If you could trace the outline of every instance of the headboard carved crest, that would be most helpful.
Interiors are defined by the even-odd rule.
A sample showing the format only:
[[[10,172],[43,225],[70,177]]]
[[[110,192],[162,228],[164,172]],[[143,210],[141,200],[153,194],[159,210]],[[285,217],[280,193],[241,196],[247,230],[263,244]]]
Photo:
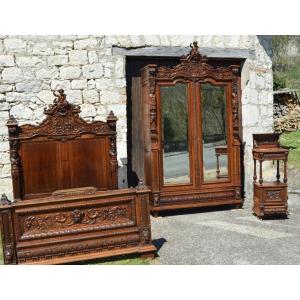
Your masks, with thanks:
[[[76,138],[85,133],[89,134],[102,135],[108,134],[110,133],[115,134],[115,124],[117,119],[112,112],[108,115],[107,122],[100,121],[96,121],[89,123],[82,119],[79,115],[80,111],[80,106],[69,103],[66,99],[65,91],[61,89],[53,93],[56,98],[54,100],[52,105],[44,109],[44,114],[46,115],[46,119],[40,124],[35,126],[33,125],[24,125],[19,127],[15,118],[11,115],[7,123],[8,129],[9,127],[10,138],[27,139],[38,137],[47,137],[48,139],[65,140]]]

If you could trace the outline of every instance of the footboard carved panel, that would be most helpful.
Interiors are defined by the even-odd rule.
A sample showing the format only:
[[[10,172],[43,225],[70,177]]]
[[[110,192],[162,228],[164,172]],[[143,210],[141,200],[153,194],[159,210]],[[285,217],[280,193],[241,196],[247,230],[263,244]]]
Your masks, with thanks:
[[[128,249],[137,253],[150,252],[156,250],[151,243],[151,234],[148,213],[149,189],[126,189],[103,192],[96,192],[92,195],[61,196],[54,199],[45,198],[19,202],[1,206],[0,213],[2,217],[2,224],[14,232],[14,242],[10,241],[11,234],[9,230],[4,230],[4,254],[7,263],[48,263],[65,262],[87,259],[91,254],[93,258],[105,256],[113,251],[122,253]],[[136,216],[141,207],[145,214]],[[16,252],[15,262],[12,257]]]

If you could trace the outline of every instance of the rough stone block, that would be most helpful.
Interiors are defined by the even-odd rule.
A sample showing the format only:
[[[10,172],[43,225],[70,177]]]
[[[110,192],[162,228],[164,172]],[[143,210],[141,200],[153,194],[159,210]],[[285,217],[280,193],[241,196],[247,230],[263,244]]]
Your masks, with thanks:
[[[21,82],[23,79],[23,74],[21,69],[16,67],[8,67],[10,68],[5,68],[2,72],[2,78],[4,83],[14,83]]]
[[[87,81],[87,88],[90,89],[94,89],[96,86],[95,80],[93,79],[91,79]]]
[[[58,49],[62,50],[73,49],[73,41],[60,40],[56,40],[52,42],[52,45],[55,49],[56,52]]]
[[[0,152],[0,162],[5,163],[9,162],[10,156],[9,158],[9,153],[7,152]]]
[[[17,83],[16,86],[16,91],[21,92],[37,92],[41,90],[41,83],[37,81],[28,81],[30,82],[25,82]]]
[[[59,66],[68,64],[68,56],[66,55],[56,55],[52,56],[49,56],[47,60],[48,64],[48,65],[53,66]]]
[[[176,46],[174,47],[178,46],[181,46],[182,44],[181,40],[181,36],[179,35],[172,35],[170,36],[169,37],[169,38],[171,42],[171,46]]]
[[[7,102],[5,102],[5,96],[3,102],[2,100],[2,95],[0,98],[0,111],[9,111],[10,109],[11,108],[9,103]]]
[[[131,46],[134,47],[141,47],[145,46],[144,36],[142,35],[131,35],[130,38],[131,42]]]
[[[17,55],[16,60],[16,64],[20,67],[33,67],[42,62],[43,61],[39,58],[34,56],[24,56],[18,57]]]
[[[115,82],[115,86],[118,88],[125,88],[126,86],[126,79],[124,78],[122,79],[116,79]]]
[[[119,119],[123,117],[123,118],[126,117],[126,104],[110,104],[108,105],[107,106],[107,110],[110,111],[112,110],[114,112],[115,116],[117,116]]]
[[[67,99],[70,103],[79,104],[81,105],[82,103],[82,91],[78,90],[66,90],[65,92]]]
[[[41,101],[46,104],[50,104],[54,102],[53,101],[55,97],[53,94],[53,92],[48,90],[42,90],[44,91],[40,91],[37,95],[37,96],[40,100]]]
[[[0,126],[4,126],[6,123],[9,117],[9,112],[5,111],[0,111]]]
[[[59,71],[57,67],[53,67],[51,68],[47,68],[37,69],[35,72],[37,80],[38,79],[56,79],[58,77],[59,73]]]
[[[7,67],[14,66],[15,64],[13,55],[0,55],[0,67]]]
[[[69,53],[69,63],[72,65],[84,65],[88,63],[88,59],[87,52],[86,50],[71,50]]]
[[[34,120],[38,121],[36,122],[39,123],[45,118],[46,118],[45,114],[44,113],[44,107],[40,107],[38,108],[33,111],[34,115],[33,116]]]
[[[89,38],[80,40],[74,42],[74,49],[96,49],[99,44],[96,38]]]
[[[9,151],[9,142],[7,141],[0,141],[0,152]]]
[[[85,78],[90,79],[94,79],[99,78],[103,76],[103,67],[101,63],[95,63],[97,64],[93,64],[87,65],[82,67],[83,75]]]
[[[147,35],[143,38],[145,38],[145,44],[148,46],[160,46],[160,40],[158,35]]]
[[[95,80],[96,84],[96,88],[99,90],[106,91],[104,90],[108,91],[112,91],[114,87],[113,81],[112,79],[104,78],[100,78],[102,79],[97,79]]]
[[[97,91],[93,90],[84,90],[83,93],[83,99],[85,103],[95,103],[99,102],[99,95]]]
[[[97,110],[97,117],[96,115],[95,120],[107,121],[106,120],[107,115],[108,117],[108,111],[106,107],[107,106],[105,106],[101,104],[97,104],[95,107]]]
[[[89,104],[82,104],[81,107],[81,111],[80,115],[84,118],[89,117],[95,117],[97,114],[96,110],[94,106],[95,105]]]
[[[160,35],[160,38],[161,46],[171,46],[171,43],[169,37],[166,35]]]
[[[6,178],[11,176],[11,168],[9,164],[6,164],[1,167],[0,168],[0,178]]]
[[[129,36],[125,35],[118,35],[117,37],[118,43],[120,46],[125,47],[131,47],[131,42]]]
[[[86,89],[87,87],[87,80],[85,79],[81,79],[77,80],[72,80],[71,85],[72,89]]]
[[[106,46],[117,45],[118,45],[118,41],[117,36],[113,35],[108,35],[104,37],[104,42]]]
[[[53,80],[51,83],[51,89],[54,90],[64,89],[65,90],[70,89],[71,87],[70,81],[66,80]]]
[[[28,120],[32,118],[33,114],[32,110],[26,106],[25,106],[22,104],[17,104],[19,105],[12,106],[10,113],[10,114],[14,116],[18,119],[24,119]]]
[[[35,55],[52,55],[54,54],[54,50],[49,46],[47,42],[38,42],[40,43],[35,43],[32,48],[32,53]]]
[[[265,89],[265,84],[266,86],[265,80],[265,76],[261,75],[262,74],[257,74],[256,79],[256,89],[262,90]]]
[[[119,103],[125,103],[126,101],[126,95],[120,94],[119,92],[109,91],[100,91],[100,102],[103,104],[109,104],[114,103],[112,104]]]
[[[5,50],[9,53],[18,53],[25,52],[26,50],[27,43],[24,40],[16,38],[7,38],[5,39],[4,40],[4,46]]]
[[[88,54],[88,59],[90,64],[97,63],[98,61],[98,56],[96,51],[89,51]]]
[[[118,57],[116,57],[115,62],[114,73],[116,78],[123,78],[125,75],[125,62],[124,57],[120,56]]]
[[[4,93],[9,92],[13,90],[13,85],[3,84],[1,84],[0,87],[0,93]]]
[[[76,79],[80,77],[81,73],[81,68],[77,66],[66,66],[64,67],[60,67],[60,75],[61,79]]]
[[[259,113],[258,108],[256,105],[244,105],[242,106],[243,122],[243,126],[248,126],[248,127],[257,125]]]

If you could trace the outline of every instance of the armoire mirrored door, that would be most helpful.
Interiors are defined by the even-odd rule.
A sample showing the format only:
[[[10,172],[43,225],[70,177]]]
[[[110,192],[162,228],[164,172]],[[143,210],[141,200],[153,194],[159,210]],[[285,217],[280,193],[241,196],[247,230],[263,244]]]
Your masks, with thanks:
[[[162,175],[163,185],[190,184],[192,183],[193,179],[191,167],[193,166],[192,157],[193,150],[191,146],[191,138],[190,129],[191,131],[190,118],[191,113],[190,110],[190,85],[185,82],[178,82],[173,85],[159,86],[159,92],[161,119],[161,144]]]
[[[160,118],[161,126],[161,151],[162,177],[163,185],[194,185],[199,188],[201,184],[229,181],[229,168],[228,143],[230,131],[228,129],[227,95],[228,85],[222,84],[213,84],[209,82],[200,83],[196,82],[184,83],[180,81],[172,85],[163,85],[159,87]],[[195,129],[193,130],[194,124],[197,124]]]
[[[162,210],[231,204],[239,205],[243,202],[241,190],[241,149],[239,103],[240,99],[239,87],[240,83],[240,65],[217,61],[211,64],[207,58],[199,53],[197,43],[192,44],[190,54],[181,58],[181,63],[175,66],[159,66],[155,64],[150,64],[141,69],[141,105],[143,130],[144,180],[151,190],[151,211],[156,212]]]

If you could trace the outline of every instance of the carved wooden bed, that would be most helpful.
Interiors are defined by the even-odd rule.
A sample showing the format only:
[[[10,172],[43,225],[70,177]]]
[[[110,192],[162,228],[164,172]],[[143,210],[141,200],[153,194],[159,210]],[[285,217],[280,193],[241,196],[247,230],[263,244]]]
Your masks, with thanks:
[[[149,210],[148,204],[150,191],[141,184],[135,189],[126,189],[118,190],[117,178],[116,123],[117,119],[111,111],[106,122],[98,121],[88,123],[79,117],[80,107],[69,103],[63,90],[53,93],[57,97],[49,108],[45,109],[46,119],[38,126],[27,125],[19,126],[12,115],[8,121],[11,167],[13,185],[14,201],[10,201],[2,194],[0,209],[2,241],[5,264],[58,264],[126,254],[137,253],[147,257],[153,257],[156,249],[151,242],[151,234]]]

